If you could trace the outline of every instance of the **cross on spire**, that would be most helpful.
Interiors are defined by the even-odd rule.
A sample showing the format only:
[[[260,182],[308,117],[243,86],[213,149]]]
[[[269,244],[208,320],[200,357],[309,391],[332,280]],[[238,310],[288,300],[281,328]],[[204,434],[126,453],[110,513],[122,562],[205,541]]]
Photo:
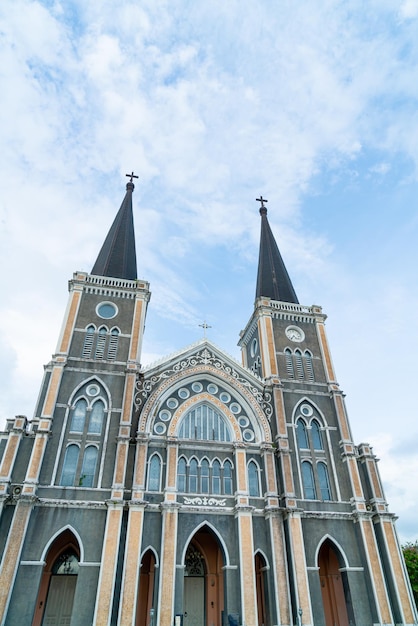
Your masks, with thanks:
[[[206,338],[206,330],[210,328],[212,328],[212,326],[208,325],[205,320],[202,324],[199,324],[199,328],[200,326],[203,330],[205,340]]]
[[[268,201],[266,198],[265,200],[261,194],[259,199],[258,197],[256,200],[257,201],[261,202],[261,206],[260,209],[265,208],[264,203],[267,203]]]
[[[139,178],[136,174],[135,176],[133,170],[131,174],[126,174],[126,177],[130,177],[130,181],[128,181],[132,183],[134,178],[138,179]]]

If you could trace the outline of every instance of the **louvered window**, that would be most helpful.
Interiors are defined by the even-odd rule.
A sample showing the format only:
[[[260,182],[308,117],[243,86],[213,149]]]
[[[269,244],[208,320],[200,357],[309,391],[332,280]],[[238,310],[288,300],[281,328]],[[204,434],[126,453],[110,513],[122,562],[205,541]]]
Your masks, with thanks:
[[[299,350],[295,350],[295,355],[296,367],[297,377],[300,379],[304,379],[304,374],[302,356],[301,352]]]
[[[95,329],[94,325],[90,325],[86,330],[82,355],[83,358],[91,358],[94,339],[95,333]]]
[[[107,335],[107,331],[106,327],[101,327],[99,330],[95,354],[95,358],[98,359],[102,359],[104,358],[104,354]]]
[[[119,337],[119,333],[118,329],[114,328],[111,332],[109,342],[107,358],[109,360],[115,360],[117,353],[118,343]]]
[[[294,378],[294,370],[292,353],[290,349],[286,349],[285,352],[286,369],[288,377],[290,378]]]
[[[309,381],[314,381],[314,372],[313,367],[312,356],[310,352],[305,350],[304,354],[306,370],[307,377]]]

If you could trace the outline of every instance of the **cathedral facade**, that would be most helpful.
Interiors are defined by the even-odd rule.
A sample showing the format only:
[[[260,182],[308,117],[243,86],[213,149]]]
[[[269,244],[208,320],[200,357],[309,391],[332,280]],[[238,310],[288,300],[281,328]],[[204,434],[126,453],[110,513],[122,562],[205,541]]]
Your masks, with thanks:
[[[6,431],[0,434],[0,626],[90,625],[159,626],[332,626],[413,625],[418,620],[394,524],[395,518],[388,508],[371,445],[354,444],[342,394],[335,375],[321,307],[300,305],[266,217],[268,213],[261,198],[261,236],[255,305],[245,329],[240,334],[241,364],[205,338],[149,367],[140,367],[141,347],[150,292],[148,283],[137,278],[132,202],[132,180],[91,273],[76,272],[69,284],[69,301],[56,351],[46,368],[34,417],[30,422],[21,415],[7,421]]]

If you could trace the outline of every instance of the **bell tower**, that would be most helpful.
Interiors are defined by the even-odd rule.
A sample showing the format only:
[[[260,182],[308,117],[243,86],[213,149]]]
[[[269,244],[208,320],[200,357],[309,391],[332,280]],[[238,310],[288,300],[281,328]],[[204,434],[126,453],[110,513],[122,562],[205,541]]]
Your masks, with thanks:
[[[289,550],[289,575],[294,618],[302,611],[304,625],[326,618],[328,623],[413,623],[414,610],[408,590],[408,582],[402,570],[402,558],[395,536],[393,515],[389,513],[372,450],[368,444],[355,445],[345,407],[344,396],[337,381],[325,329],[326,316],[319,305],[306,306],[300,304],[268,222],[266,200],[260,196],[261,232],[255,306],[249,321],[240,338],[243,364],[264,379],[267,390],[273,394],[275,415],[272,429],[276,444],[276,456],[278,475],[278,493]],[[331,571],[337,561],[337,552],[341,563],[341,588],[324,593],[318,570]],[[364,582],[372,599],[369,609],[363,604],[350,601],[359,582],[354,572],[356,567],[363,568],[367,575]],[[331,596],[346,598],[342,616],[333,615]],[[352,556],[355,563],[342,573],[343,551],[341,545]],[[329,545],[318,554],[323,538],[329,534],[332,538]],[[324,564],[325,553],[331,561]],[[394,575],[394,563],[400,578]],[[322,592],[323,604],[318,602]]]

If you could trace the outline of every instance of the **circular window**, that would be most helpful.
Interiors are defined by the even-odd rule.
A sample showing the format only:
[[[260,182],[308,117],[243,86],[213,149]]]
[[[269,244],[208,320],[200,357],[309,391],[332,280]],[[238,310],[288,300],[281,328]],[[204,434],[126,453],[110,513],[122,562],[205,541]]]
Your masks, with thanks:
[[[186,399],[189,397],[190,393],[188,389],[186,388],[181,388],[180,390],[179,388],[178,394],[181,399]]]
[[[308,404],[303,404],[300,408],[300,410],[303,415],[308,417],[312,415],[313,414],[313,410],[311,406]]]
[[[203,389],[203,385],[199,382],[195,382],[192,384],[192,388],[195,393],[200,393]]]
[[[230,405],[230,409],[232,413],[236,414],[240,413],[241,409],[240,405],[237,403],[235,402]]]
[[[239,425],[244,428],[248,426],[249,425],[249,421],[248,417],[244,416],[240,416],[240,417],[238,420]]]
[[[174,409],[177,408],[178,404],[178,400],[175,398],[172,397],[167,400],[167,405],[170,409]]]
[[[245,441],[249,442],[254,440],[254,433],[251,429],[247,429],[243,431],[243,437]]]
[[[211,383],[207,386],[207,387],[208,392],[214,395],[218,392],[218,388],[215,384]]]
[[[229,402],[231,398],[229,394],[225,392],[222,392],[220,395],[220,400],[225,403],[227,403]]]
[[[99,394],[100,389],[99,389],[98,385],[92,384],[88,386],[86,391],[89,396],[93,396],[93,397]]]
[[[170,411],[167,410],[163,410],[159,412],[159,416],[161,420],[165,421],[169,421],[171,417],[171,415]]]
[[[112,319],[117,315],[118,311],[116,305],[110,302],[103,302],[96,306],[96,312],[98,316],[104,319]]]
[[[154,425],[154,432],[159,435],[163,435],[166,431],[166,426],[167,425],[160,422]]]
[[[251,345],[250,350],[251,357],[255,358],[253,357],[256,355],[258,347],[258,342],[256,338],[255,337],[252,341]]]

